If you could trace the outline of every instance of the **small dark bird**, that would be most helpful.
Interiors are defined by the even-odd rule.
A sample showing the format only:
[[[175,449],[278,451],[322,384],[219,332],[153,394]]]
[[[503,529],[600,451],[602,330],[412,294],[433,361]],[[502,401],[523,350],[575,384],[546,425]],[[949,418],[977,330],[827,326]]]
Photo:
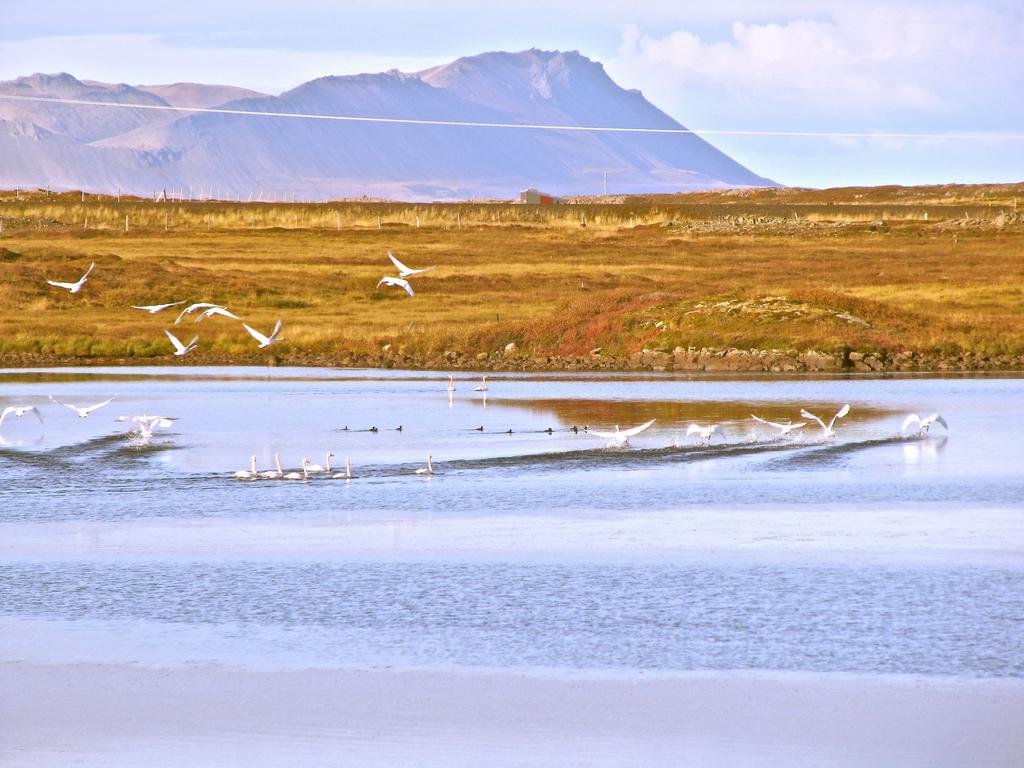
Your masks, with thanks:
[[[548,434],[552,434],[553,433],[553,429],[550,427],[548,428],[547,429],[543,431]]]
[[[579,432],[579,429],[575,424],[571,429],[572,432],[577,433]]]
[[[372,427],[368,430],[373,433],[377,433],[379,431],[377,427],[375,426]]]
[[[340,431],[349,431],[349,427],[348,426],[344,426]]]
[[[511,428],[505,433],[508,434],[513,434],[513,432]]]
[[[484,432],[484,428],[482,425],[474,429],[474,431]]]
[[[402,425],[400,425],[394,430],[402,433],[403,429]]]

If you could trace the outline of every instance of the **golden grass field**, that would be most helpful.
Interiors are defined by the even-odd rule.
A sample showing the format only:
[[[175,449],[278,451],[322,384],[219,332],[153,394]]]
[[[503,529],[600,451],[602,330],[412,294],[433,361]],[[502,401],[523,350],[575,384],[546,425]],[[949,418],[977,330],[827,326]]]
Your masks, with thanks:
[[[23,191],[0,193],[0,365],[173,361],[163,328],[173,328],[174,309],[152,317],[128,306],[182,300],[220,302],[266,333],[281,317],[286,341],[263,353],[236,322],[215,318],[195,324],[188,318],[175,331],[182,340],[201,339],[187,363],[236,362],[429,365],[449,351],[479,367],[499,367],[511,359],[500,352],[514,341],[520,366],[538,366],[548,356],[587,356],[598,347],[605,366],[622,366],[640,349],[671,351],[676,347],[848,351],[956,356],[967,352],[1002,368],[1024,355],[1024,207],[1024,185],[744,191],[601,200],[544,208],[502,204],[415,204],[352,202],[311,204],[181,203]],[[389,248],[411,267],[437,266],[414,279],[415,299],[396,288],[375,290],[379,277],[395,273],[385,255]],[[75,281],[92,260],[98,266],[77,297],[47,285],[46,279]]]

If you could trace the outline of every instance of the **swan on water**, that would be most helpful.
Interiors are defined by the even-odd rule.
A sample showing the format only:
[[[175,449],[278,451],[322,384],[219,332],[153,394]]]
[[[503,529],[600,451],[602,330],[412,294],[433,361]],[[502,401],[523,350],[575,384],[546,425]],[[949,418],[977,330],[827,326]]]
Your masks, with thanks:
[[[434,474],[432,463],[432,455],[428,453],[427,460],[427,466],[425,467],[418,468],[415,470],[415,474],[420,475],[430,475]]]
[[[342,479],[349,480],[355,477],[351,471],[351,464],[350,459],[346,458],[346,463],[345,461],[346,468],[344,472],[338,472],[332,475],[332,479]]]
[[[456,388],[454,384],[454,377],[451,375],[449,375],[449,383],[446,391],[452,392],[456,392]]]
[[[325,465],[310,464],[307,468],[307,471],[311,473],[330,472],[331,470],[331,466],[330,459],[336,455],[331,452],[326,452]]]
[[[181,320],[187,315],[199,310],[204,310],[210,308],[218,307],[225,308],[212,303],[203,302],[199,303],[195,303],[182,310],[173,324],[180,324]]]
[[[376,287],[378,288],[382,285],[394,287],[400,287],[404,289],[410,297],[415,295],[412,287],[408,281],[404,279],[388,276],[384,276],[378,283]]]
[[[818,417],[805,409],[800,410],[801,417],[814,420],[822,427],[823,433],[823,437],[829,438],[834,437],[836,433],[833,428],[837,420],[846,416],[850,410],[850,405],[846,404],[836,413],[827,425]]]
[[[132,305],[131,308],[145,311],[151,314],[155,314],[171,307],[180,305],[185,303],[185,300],[163,304],[153,305]]]
[[[194,350],[197,346],[198,336],[194,337],[187,345],[182,344],[179,339],[168,330],[165,329],[165,334],[174,347],[175,349],[174,356],[183,356]]]
[[[308,470],[309,462],[309,458],[302,458],[302,473],[295,471],[284,474],[282,479],[293,480],[307,480],[309,474]]]
[[[240,479],[253,479],[259,477],[256,467],[256,455],[251,455],[250,470],[244,470],[236,471],[232,476],[233,478]]]
[[[72,283],[49,280],[46,281],[49,285],[67,290],[73,295],[78,293],[86,283],[95,266],[94,261],[83,276],[76,282]]]
[[[262,334],[243,322],[242,325],[257,342],[259,342],[258,347],[262,349],[284,340],[284,337],[279,336],[282,326],[282,322],[279,318],[273,330],[269,337]]]
[[[692,423],[688,426],[686,436],[698,435],[703,442],[710,442],[714,434],[719,431],[719,425],[715,424],[704,426]]]
[[[281,464],[279,453],[275,452],[274,456],[275,460],[276,469],[263,471],[259,473],[259,477],[266,479],[282,479],[284,475]]]
[[[911,413],[904,420],[901,427],[901,434],[905,434],[910,427],[916,423],[919,429],[913,434],[921,435],[929,432],[931,426],[935,423],[941,424],[944,428],[948,430],[948,424],[940,414],[936,413],[922,419],[917,413]]]
[[[109,404],[114,398],[112,397],[107,400],[90,406],[84,407],[75,406],[70,404],[63,403],[50,396],[49,398],[54,404],[62,406],[75,412],[81,418],[86,418],[93,412]]]
[[[487,380],[487,376],[483,376],[481,385],[475,388],[474,391],[481,392],[487,392],[488,390]]]
[[[778,429],[780,432],[780,436],[784,436],[805,426],[807,422],[796,422],[778,423],[769,421],[752,414],[751,418],[765,425]]]
[[[620,430],[617,424],[614,432],[606,432],[594,430],[589,430],[588,434],[604,439],[609,440],[606,447],[611,448],[620,448],[627,447],[629,443],[629,439],[639,434],[647,429],[655,423],[656,419],[652,419],[636,427],[626,430]]]
[[[42,417],[36,406],[9,406],[4,408],[0,415],[0,427],[9,416],[20,418],[29,413],[33,413],[42,425],[43,421]]]
[[[195,322],[199,322],[207,318],[217,315],[223,316],[237,321],[241,321],[241,319],[229,311],[226,307],[214,306],[204,311],[196,318]]]
[[[390,250],[387,253],[388,257],[399,271],[399,275],[401,278],[405,278],[428,271],[434,268],[433,266],[420,269],[413,269],[406,266],[395,257]]]

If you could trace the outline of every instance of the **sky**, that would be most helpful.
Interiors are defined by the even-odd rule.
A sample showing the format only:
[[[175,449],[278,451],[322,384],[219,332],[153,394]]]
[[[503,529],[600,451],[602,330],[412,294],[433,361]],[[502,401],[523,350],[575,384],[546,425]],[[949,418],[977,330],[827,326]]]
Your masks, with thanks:
[[[232,84],[274,94],[316,77],[398,69],[413,71],[484,51],[532,48],[576,50],[602,63],[617,84],[641,90],[649,100],[689,128],[729,130],[1024,134],[1024,2],[1018,1],[877,0],[648,1],[635,3],[604,0],[519,1],[297,0],[288,3],[263,0],[176,0],[172,3],[125,3],[119,0],[39,0],[5,4],[0,32],[0,81],[39,72],[68,72],[82,79],[147,84],[187,81]],[[929,139],[707,136],[708,140],[757,173],[785,184],[816,187],[873,184],[1024,181],[1024,139]]]

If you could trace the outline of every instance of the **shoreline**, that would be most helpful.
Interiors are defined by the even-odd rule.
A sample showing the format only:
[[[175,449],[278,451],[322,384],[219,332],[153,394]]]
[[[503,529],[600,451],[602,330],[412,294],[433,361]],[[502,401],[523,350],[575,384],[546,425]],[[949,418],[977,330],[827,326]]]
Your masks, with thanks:
[[[559,677],[491,670],[314,669],[268,672],[216,666],[144,668],[133,665],[41,665],[5,662],[0,663],[0,758],[11,766],[102,765],[338,765],[372,766],[571,765],[693,765],[788,766],[801,765],[1010,766],[1024,759],[1024,734],[1016,726],[1024,716],[1023,681],[698,672],[669,677],[634,674],[616,677],[579,674]]]
[[[215,355],[195,353],[184,359],[170,356],[148,357],[92,357],[34,354],[0,354],[0,368],[38,369],[45,368],[253,366],[364,369],[388,369],[417,371],[448,370],[494,372],[592,372],[625,373],[637,372],[714,373],[852,374],[875,373],[945,374],[966,373],[1024,373],[1024,355],[1001,355],[992,357],[969,353],[945,356],[934,353],[903,352],[895,354],[848,351],[841,354],[812,351],[717,348],[677,348],[670,352],[646,349],[626,357],[605,355],[596,351],[588,355],[528,355],[514,351],[471,354],[452,352],[435,355],[402,354],[390,351],[378,353],[323,353],[295,350],[269,355]]]

